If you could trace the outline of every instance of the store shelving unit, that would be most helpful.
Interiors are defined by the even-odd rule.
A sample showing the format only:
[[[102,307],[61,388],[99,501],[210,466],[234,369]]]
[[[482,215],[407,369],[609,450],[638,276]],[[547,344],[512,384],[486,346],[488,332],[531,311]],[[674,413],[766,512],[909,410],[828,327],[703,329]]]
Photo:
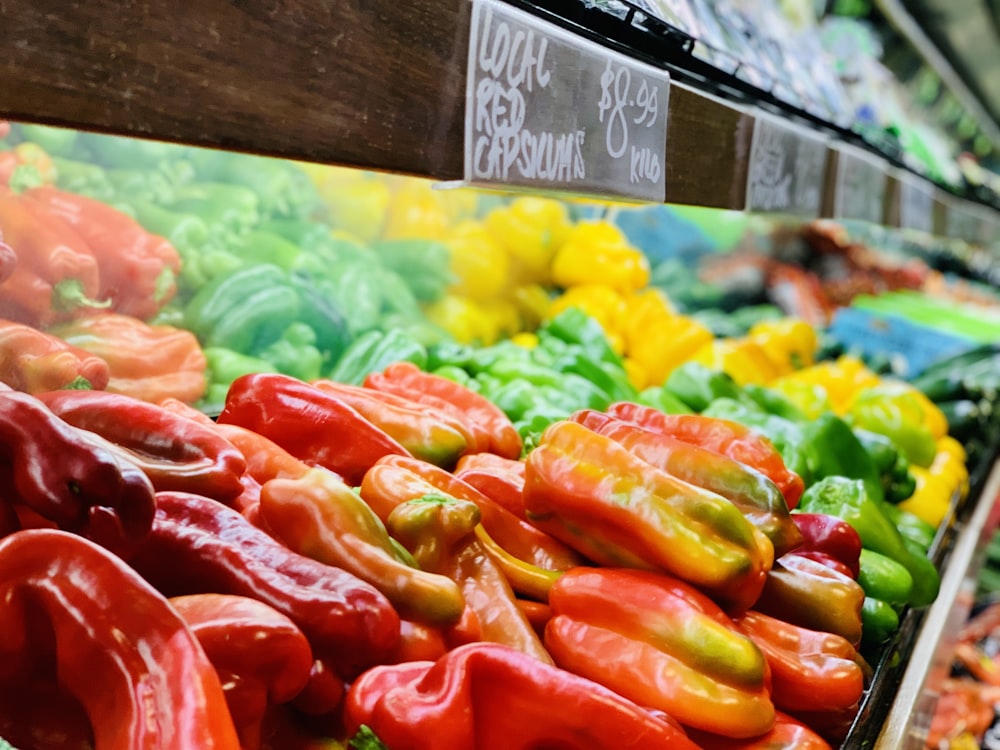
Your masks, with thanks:
[[[463,180],[467,64],[472,3],[468,0],[417,0],[405,4],[383,0],[203,0],[181,6],[141,1],[68,3],[63,0],[8,0],[0,5],[0,117],[173,142],[430,177],[444,181]],[[664,163],[667,202],[739,210],[745,210],[755,128],[763,117],[783,117],[772,101],[760,108],[736,88],[709,84],[690,71],[684,76],[677,70],[670,93]],[[900,658],[914,657],[912,669],[897,670],[895,703],[861,715],[866,738],[881,733],[877,747],[903,747],[920,727],[919,703],[933,692],[932,662],[953,630],[963,582],[976,572],[975,546],[992,524],[1000,474],[995,472],[970,517],[956,519],[941,599],[926,613],[914,613],[895,647]],[[933,220],[927,230],[987,244],[1000,240],[1000,217],[994,209],[964,202],[929,185]],[[836,216],[837,171],[845,144],[861,150],[866,145],[844,131],[790,111],[784,119],[826,140],[825,173],[817,178],[824,197],[815,215]],[[868,152],[884,171],[888,201],[881,209],[883,224],[901,225],[899,182],[909,179],[891,159]],[[641,60],[673,67],[655,57],[654,46],[636,46],[631,53]],[[517,2],[549,20],[558,20],[553,9]],[[661,43],[684,50],[684,41],[665,37]],[[621,53],[627,35],[606,43]],[[564,19],[563,27],[579,30],[576,22]],[[948,218],[955,211],[966,220]]]

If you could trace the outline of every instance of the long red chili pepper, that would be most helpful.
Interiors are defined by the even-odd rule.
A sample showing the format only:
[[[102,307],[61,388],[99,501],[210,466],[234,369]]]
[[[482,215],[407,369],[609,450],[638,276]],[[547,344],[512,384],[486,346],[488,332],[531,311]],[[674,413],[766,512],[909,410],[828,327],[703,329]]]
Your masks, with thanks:
[[[246,461],[241,452],[213,428],[164,408],[123,394],[82,390],[66,390],[41,394],[39,398],[54,413],[77,428],[94,433],[127,451],[130,458],[146,472],[157,491],[173,490],[196,493],[226,502],[230,501],[243,491],[241,478],[246,468]]]

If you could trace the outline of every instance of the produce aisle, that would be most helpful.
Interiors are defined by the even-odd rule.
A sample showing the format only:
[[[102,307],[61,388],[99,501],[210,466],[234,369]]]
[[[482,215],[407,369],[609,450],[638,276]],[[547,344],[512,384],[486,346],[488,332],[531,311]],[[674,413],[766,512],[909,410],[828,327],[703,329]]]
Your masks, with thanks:
[[[36,124],[26,115],[0,129],[0,555],[1,587],[0,748],[435,748],[624,747],[727,748],[937,747],[987,741],[988,690],[969,691],[963,668],[986,684],[995,610],[971,589],[988,586],[1000,475],[996,472],[1000,294],[983,261],[997,250],[988,183],[955,182],[954,163],[924,141],[919,172],[862,168],[834,104],[793,85],[769,94],[834,143],[797,132],[794,164],[822,164],[812,206],[760,207],[760,158],[727,160],[705,180],[686,181],[675,146],[636,152],[647,185],[612,189],[614,170],[577,141],[593,197],[441,185],[425,179]],[[669,115],[654,102],[665,80],[634,67],[646,87],[636,124],[725,109],[748,151],[757,154],[777,119],[671,83]],[[863,172],[884,188],[877,217],[844,198]],[[906,189],[915,184],[931,211],[917,221]],[[673,175],[661,184],[670,204],[651,198],[660,166]],[[627,85],[608,113],[635,106]],[[979,722],[955,731],[955,706]],[[488,10],[503,4],[475,3],[472,30]]]

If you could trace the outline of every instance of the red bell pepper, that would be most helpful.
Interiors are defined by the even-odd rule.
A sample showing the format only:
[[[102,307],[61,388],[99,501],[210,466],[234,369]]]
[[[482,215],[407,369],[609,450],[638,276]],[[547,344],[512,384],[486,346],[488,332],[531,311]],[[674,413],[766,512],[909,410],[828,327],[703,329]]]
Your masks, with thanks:
[[[454,472],[455,476],[473,487],[518,517],[526,520],[523,495],[524,491],[525,465],[524,461],[505,458],[492,453],[477,453],[463,456],[459,461]]]
[[[509,418],[501,409],[484,397],[461,384],[444,377],[422,371],[415,364],[408,362],[398,362],[390,365],[381,373],[368,374],[364,382],[365,387],[405,396],[429,405],[435,405],[450,412],[467,423],[478,435],[487,435],[487,448],[479,448],[513,460],[519,457],[524,446],[519,433]]]
[[[269,373],[256,373],[239,377],[230,385],[224,407],[218,418],[219,423],[240,425],[266,437],[300,460],[332,470],[353,485],[360,484],[365,472],[380,458],[388,454],[409,455],[404,447],[345,403],[313,386],[289,376]]]
[[[381,521],[364,501],[335,475],[321,468],[312,468],[298,478],[277,478],[266,481],[261,487],[260,512],[266,528],[293,551],[328,565],[339,567],[372,585],[386,596],[402,617],[436,625],[455,624],[460,617],[465,604],[460,588],[454,581],[427,569],[416,568],[399,554]]]
[[[0,390],[0,487],[9,486],[11,495],[0,498],[0,502],[26,506],[64,530],[80,534],[117,553],[126,554],[150,532],[155,506],[154,487],[139,467],[104,447],[87,432],[77,429],[54,414],[35,396],[8,390]]]
[[[387,524],[390,531],[411,553],[422,569],[445,576],[459,584],[466,605],[476,616],[480,626],[479,637],[485,641],[505,644],[545,662],[551,661],[538,636],[517,604],[514,593],[500,569],[482,547],[474,532],[480,520],[479,510],[473,503],[442,495],[432,495],[404,502],[391,511]]]
[[[768,440],[744,425],[735,422],[693,414],[666,414],[654,408],[629,402],[619,402],[609,406],[606,412],[610,415],[645,428],[710,450],[746,464],[769,477],[780,489],[790,510],[796,507],[804,490],[804,482],[800,476],[786,467],[780,454]]]
[[[690,731],[691,738],[704,750],[831,750],[831,746],[819,735],[807,726],[791,716],[776,710],[774,727],[769,731],[757,737],[742,740],[725,737],[695,730]]]
[[[725,498],[679,480],[630,453],[625,447],[574,422],[564,421],[550,425],[526,460],[525,506],[531,521],[597,563],[613,567],[628,567],[667,572],[703,590],[736,612],[747,609],[756,601],[774,558],[771,542],[747,520],[741,511]]]
[[[733,737],[750,737],[770,730],[774,720],[774,710],[769,693],[770,683],[767,660],[753,641],[741,633],[718,605],[688,584],[666,575],[636,570],[604,568],[578,568],[563,575],[550,592],[549,602],[553,616],[546,627],[544,642],[559,666],[602,684],[641,705],[662,710],[682,724]]]
[[[311,385],[343,402],[398,442],[414,457],[448,469],[453,468],[459,457],[469,449],[468,432],[463,425],[447,413],[402,396],[325,379],[311,380]]]
[[[360,669],[380,662],[395,648],[400,628],[398,615],[381,592],[349,573],[297,554],[254,526],[237,512],[209,498],[177,492],[161,492],[156,495],[157,508],[152,533],[130,562],[143,576],[167,596],[201,593],[222,593],[246,596],[262,601],[292,619],[307,636],[316,657],[327,660],[346,678]]]
[[[23,198],[37,205],[50,216],[57,217],[73,227],[90,247],[96,259],[100,272],[99,298],[111,300],[111,310],[145,320],[152,318],[176,293],[176,278],[181,268],[180,254],[167,239],[148,232],[133,218],[106,203],[49,186],[43,186],[26,191]]]
[[[68,390],[40,394],[39,399],[54,413],[77,428],[94,433],[122,449],[125,456],[143,469],[157,491],[175,491],[190,492],[228,503],[243,491],[241,478],[247,466],[242,453],[215,430],[199,422],[177,414],[154,404],[121,394],[95,391]]]
[[[799,545],[802,537],[790,516],[788,508],[780,489],[767,476],[746,464],[694,444],[661,434],[594,410],[582,410],[571,415],[570,419],[621,444],[635,455],[678,479],[711,491],[728,499],[742,511],[747,518],[771,540],[776,558]]]
[[[412,750],[527,750],[554,746],[566,750],[590,750],[594,748],[698,750],[678,726],[596,683],[544,663],[506,646],[478,643],[456,648],[435,662],[417,662],[372,668],[351,684],[346,703],[346,724],[350,736],[362,725],[369,726],[388,747]]]
[[[42,329],[58,321],[69,319],[81,310],[105,308],[108,303],[98,299],[100,288],[99,266],[91,247],[72,227],[59,217],[52,215],[36,203],[4,187],[0,187],[0,234],[17,255],[17,263],[12,273],[0,287],[0,317]]]
[[[110,369],[108,363],[100,357],[70,344],[56,336],[25,324],[0,319],[0,380],[14,389],[35,395],[48,391],[80,386],[102,391],[108,384],[110,379]]]
[[[839,635],[855,647],[859,644],[862,632],[861,612],[865,596],[863,589],[855,580],[821,563],[797,555],[793,552],[782,556],[768,573],[764,589],[753,608],[762,613],[805,628]]]
[[[861,698],[871,673],[870,667],[852,644],[842,637],[831,633],[807,629],[750,609],[735,620],[736,627],[755,642],[767,659],[772,674],[772,698],[777,707],[790,712],[844,709],[856,705]]]
[[[260,748],[262,724],[268,706],[291,702],[304,688],[309,680],[313,662],[312,652],[306,637],[290,619],[264,603],[246,597],[220,594],[197,594],[172,598],[170,602],[197,639],[219,677],[230,713],[240,738],[240,744],[243,749]]]
[[[85,539],[57,530],[22,530],[0,542],[0,684],[12,685],[26,678],[50,675],[80,701],[91,723],[96,748],[149,748],[238,750],[239,743],[218,676],[195,637],[171,605],[119,558]]]
[[[826,514],[796,512],[791,515],[802,536],[802,545],[795,550],[796,554],[812,557],[813,553],[825,554],[842,564],[847,570],[850,577],[857,579],[860,571],[860,558],[862,543],[858,532],[848,523],[840,518]],[[823,562],[822,558],[813,557]]]

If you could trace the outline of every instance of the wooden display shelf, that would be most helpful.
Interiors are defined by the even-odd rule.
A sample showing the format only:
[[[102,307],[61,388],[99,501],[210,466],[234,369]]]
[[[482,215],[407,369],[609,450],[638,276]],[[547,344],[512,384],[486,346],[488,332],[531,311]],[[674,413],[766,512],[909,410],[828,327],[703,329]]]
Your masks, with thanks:
[[[462,180],[471,3],[467,0],[415,0],[406,4],[381,0],[346,0],[334,3],[311,0],[204,0],[181,7],[141,1],[68,3],[63,0],[6,0],[0,7],[0,117],[122,135],[450,180]],[[736,106],[675,83],[671,89],[665,154],[666,200],[671,203],[740,210],[746,207],[747,180],[755,118],[752,108]],[[995,212],[976,207],[975,215],[985,217],[978,228],[966,222],[969,239],[994,241],[1000,234]],[[949,226],[943,216],[935,226]]]

